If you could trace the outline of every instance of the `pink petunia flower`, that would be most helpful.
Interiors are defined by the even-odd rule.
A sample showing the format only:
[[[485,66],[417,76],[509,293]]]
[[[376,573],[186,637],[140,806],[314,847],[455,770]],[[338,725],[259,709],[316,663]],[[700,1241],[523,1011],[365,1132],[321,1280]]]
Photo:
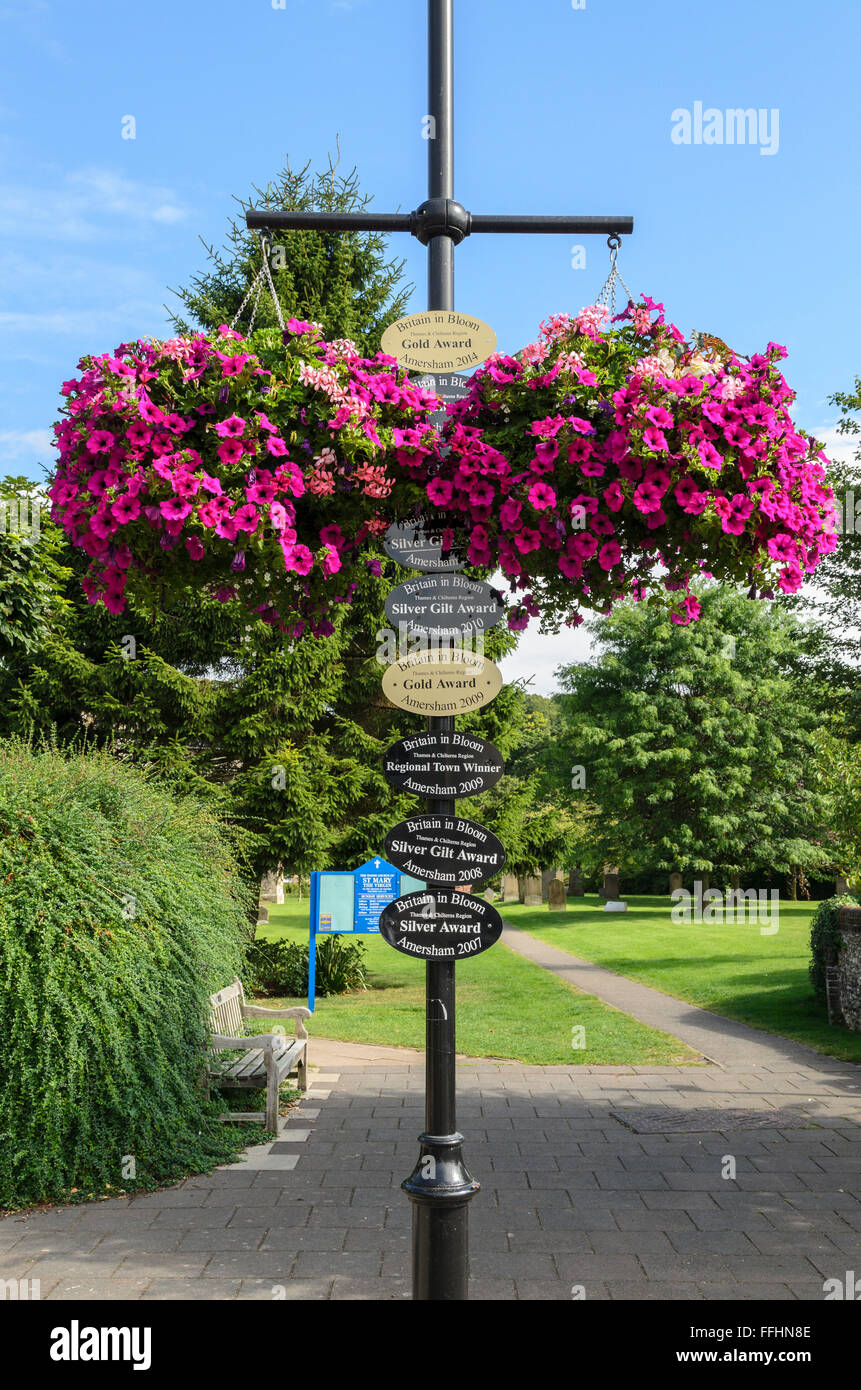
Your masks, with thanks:
[[[233,438],[238,439],[243,436],[246,426],[246,421],[242,419],[234,414],[234,415],[223,421],[218,422],[215,427],[215,431],[218,436],[222,438]]]
[[[426,493],[432,503],[437,506],[447,506],[451,501],[453,493],[453,484],[447,480],[436,478],[427,484]]]
[[[259,521],[259,514],[257,508],[251,504],[245,504],[237,509],[234,515],[234,520],[238,529],[247,532],[255,532]]]
[[[141,510],[141,505],[137,497],[125,494],[118,497],[113,503],[111,508],[114,519],[121,524],[127,524],[137,519]]]
[[[651,426],[644,431],[643,440],[647,448],[653,452],[667,452],[669,448],[668,442],[662,430]]]
[[[230,378],[240,375],[245,365],[250,359],[250,355],[241,353],[234,356],[227,356],[219,352],[217,354],[222,364],[222,378]]]
[[[618,482],[614,481],[605,490],[603,494],[603,500],[610,511],[617,512],[622,508],[625,500],[625,495]]]
[[[191,513],[193,509],[191,504],[177,498],[173,498],[160,502],[159,507],[161,514],[166,520],[171,521],[181,522]]]
[[[556,492],[547,484],[539,482],[532,485],[528,492],[528,499],[531,505],[537,510],[545,510],[556,507]]]
[[[88,437],[86,445],[87,450],[92,453],[97,453],[106,452],[114,448],[116,442],[115,437],[110,431],[104,430],[96,430]]]
[[[286,569],[302,575],[308,574],[313,566],[313,555],[308,547],[301,545],[288,545],[282,538],[281,545]]]
[[[225,439],[219,446],[217,452],[219,458],[221,462],[227,465],[234,465],[244,456],[244,451],[241,443],[234,439]]]

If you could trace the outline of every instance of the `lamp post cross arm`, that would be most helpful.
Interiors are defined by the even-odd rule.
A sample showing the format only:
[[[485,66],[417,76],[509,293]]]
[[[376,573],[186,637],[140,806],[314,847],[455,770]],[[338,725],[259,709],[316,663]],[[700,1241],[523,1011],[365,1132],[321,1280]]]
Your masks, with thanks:
[[[433,198],[425,201],[418,209],[408,213],[320,212],[257,208],[249,209],[245,215],[248,229],[385,232],[409,232],[426,246],[433,237],[447,236],[456,244],[475,233],[565,234],[582,235],[596,234],[627,235],[633,231],[633,216],[617,216],[472,214],[453,199]]]

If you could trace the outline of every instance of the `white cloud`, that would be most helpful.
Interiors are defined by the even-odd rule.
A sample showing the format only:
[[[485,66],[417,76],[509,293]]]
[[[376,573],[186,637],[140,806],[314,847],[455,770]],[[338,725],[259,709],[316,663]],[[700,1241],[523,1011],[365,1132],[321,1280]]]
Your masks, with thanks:
[[[55,457],[53,451],[54,437],[52,431],[45,429],[0,431],[0,466],[7,467],[12,464],[52,463]]]
[[[521,634],[517,650],[500,661],[499,665],[506,682],[524,679],[528,693],[548,696],[560,691],[561,687],[555,673],[558,667],[589,659],[593,654],[592,638],[585,625],[577,628],[564,628],[559,634],[540,634],[537,619],[532,624]]]
[[[812,434],[823,447],[826,457],[833,462],[841,461],[848,462],[854,459],[857,451],[861,448],[861,435],[853,436],[839,433],[834,424],[811,429],[807,432]]]
[[[0,234],[14,235],[15,239],[44,237],[54,243],[61,238],[64,242],[105,240],[107,219],[121,218],[132,231],[153,223],[171,225],[185,220],[189,211],[169,187],[131,179],[105,168],[84,168],[59,177],[56,185],[41,187],[10,184],[0,185]]]

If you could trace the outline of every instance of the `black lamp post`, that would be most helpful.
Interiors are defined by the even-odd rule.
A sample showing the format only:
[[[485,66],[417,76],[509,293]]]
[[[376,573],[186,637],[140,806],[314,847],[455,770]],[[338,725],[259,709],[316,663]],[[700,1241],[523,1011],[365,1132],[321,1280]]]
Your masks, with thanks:
[[[245,218],[249,229],[308,229],[338,231],[409,232],[428,248],[428,310],[454,309],[454,248],[467,236],[477,233],[631,234],[633,217],[473,215],[453,197],[453,0],[428,0],[428,113],[432,118],[428,148],[428,199],[414,212],[405,214],[331,213],[249,210]],[[426,961],[426,1097],[425,1130],[419,1137],[420,1153],[415,1169],[402,1185],[413,1205],[413,1298],[419,1300],[465,1300],[468,1296],[468,1203],[479,1188],[465,1167],[461,1151],[463,1137],[456,1128],[455,961]],[[431,733],[454,730],[454,717],[429,717],[426,725]],[[428,811],[448,815],[455,813],[455,799],[429,800]]]

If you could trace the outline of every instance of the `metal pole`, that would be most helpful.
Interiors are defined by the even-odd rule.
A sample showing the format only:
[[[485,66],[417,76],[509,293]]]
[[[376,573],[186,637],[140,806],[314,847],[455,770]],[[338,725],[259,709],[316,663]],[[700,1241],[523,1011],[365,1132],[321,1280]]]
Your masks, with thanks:
[[[468,1296],[468,1202],[479,1188],[465,1168],[461,1152],[462,1136],[456,1130],[455,961],[426,962],[426,1087],[425,1132],[419,1136],[420,1152],[415,1171],[402,1185],[413,1203],[413,1300],[467,1300]],[[429,63],[429,114],[434,118],[428,152],[428,198],[453,200],[453,0],[428,0]],[[443,231],[428,241],[428,309],[445,310],[454,308],[454,239]],[[454,717],[429,717],[427,723],[428,732],[446,732],[455,729]],[[429,801],[427,810],[448,815],[456,813],[454,798]]]

